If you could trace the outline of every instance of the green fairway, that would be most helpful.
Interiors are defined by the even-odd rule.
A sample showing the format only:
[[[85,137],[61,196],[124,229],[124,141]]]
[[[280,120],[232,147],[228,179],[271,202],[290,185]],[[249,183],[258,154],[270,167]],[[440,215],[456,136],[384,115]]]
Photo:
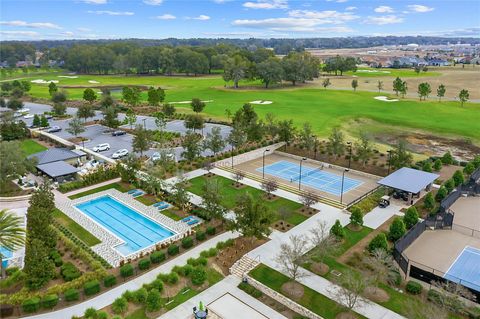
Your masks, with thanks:
[[[369,119],[384,125],[428,131],[434,133],[454,136],[480,141],[480,130],[477,125],[480,121],[480,104],[470,102],[461,107],[459,102],[447,101],[439,102],[432,98],[426,101],[403,99],[397,102],[387,102],[375,100],[374,97],[385,93],[339,90],[308,87],[292,87],[276,88],[264,90],[259,82],[248,82],[249,89],[242,89],[246,82],[240,82],[240,89],[224,89],[224,82],[220,76],[190,77],[142,76],[106,76],[80,75],[77,79],[59,78],[55,74],[38,78],[59,80],[58,86],[91,86],[97,88],[102,85],[122,87],[124,85],[151,85],[160,86],[165,89],[167,102],[189,101],[193,97],[213,101],[207,103],[204,113],[208,116],[219,119],[225,119],[225,110],[228,109],[233,112],[246,103],[257,100],[268,100],[274,103],[263,105],[255,105],[255,110],[262,117],[269,113],[275,114],[278,119],[292,119],[298,128],[305,122],[310,122],[314,131],[321,136],[326,137],[334,126],[344,124],[351,120],[360,119]],[[46,84],[32,84],[32,96],[49,98],[48,89]],[[69,99],[81,99],[84,88],[68,88]],[[190,111],[188,104],[176,104],[178,111]],[[101,83],[93,84],[87,82],[93,80]],[[119,97],[121,93],[114,93],[113,96]],[[410,70],[397,70],[405,73]],[[144,91],[142,98],[147,98]]]
[[[45,150],[48,148],[44,146],[31,139],[21,141],[21,142],[20,148],[24,151],[25,155],[29,156],[29,155],[44,151]]]
[[[238,189],[232,186],[233,181],[217,175],[216,176],[208,178],[219,181],[219,186],[222,192],[223,200],[223,206],[229,209],[231,209],[235,207],[237,197],[247,192],[253,196],[256,200],[262,201],[276,213],[282,207],[288,209],[291,213],[287,218],[287,222],[296,226],[308,218],[307,217],[295,211],[301,208],[301,204],[282,198],[278,198],[272,201],[266,201],[264,198],[265,193],[261,190],[247,186]],[[187,189],[193,193],[201,196],[203,192],[203,188],[206,178],[202,176],[190,180],[191,186]],[[280,215],[276,217],[280,220]]]

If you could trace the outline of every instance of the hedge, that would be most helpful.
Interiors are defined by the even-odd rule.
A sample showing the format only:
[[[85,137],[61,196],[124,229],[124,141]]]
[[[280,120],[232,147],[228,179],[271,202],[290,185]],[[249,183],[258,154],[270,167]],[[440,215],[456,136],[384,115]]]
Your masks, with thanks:
[[[206,239],[206,233],[203,231],[197,231],[196,234],[196,238],[198,241],[202,241]]]
[[[79,271],[77,267],[70,262],[67,262],[61,266],[61,274],[64,280],[68,282],[80,277],[81,276],[81,272]]]
[[[173,256],[178,254],[179,252],[179,246],[175,245],[176,244],[172,244],[168,247],[167,251],[170,256]]]
[[[216,228],[212,226],[208,226],[206,230],[206,233],[211,236],[214,235],[215,235],[216,231]]]
[[[150,268],[151,263],[149,259],[143,259],[139,261],[138,266],[140,270],[145,270]]]
[[[407,282],[406,287],[406,291],[412,294],[417,295],[421,293],[423,288],[421,284],[417,282],[411,280]]]
[[[64,293],[64,297],[66,301],[74,301],[79,300],[80,295],[78,289],[73,288],[66,290]]]
[[[132,265],[130,264],[126,264],[122,266],[121,265],[120,272],[121,276],[125,278],[126,277],[132,276],[134,273],[134,269]]]
[[[41,302],[43,308],[48,309],[50,309],[54,307],[58,304],[59,298],[57,294],[51,294],[44,296]]]
[[[239,288],[253,297],[258,299],[259,298],[264,294],[259,290],[249,284],[245,282],[241,282],[238,286],[238,288]]]
[[[204,283],[207,278],[207,274],[204,268],[202,267],[195,267],[192,271],[190,275],[191,280],[193,285],[200,285]]]
[[[97,293],[100,292],[100,284],[98,280],[93,280],[86,283],[85,282],[84,289],[85,295],[89,296]]]
[[[192,247],[194,243],[193,244],[193,239],[191,237],[187,237],[182,240],[182,247],[186,249],[190,248]]]
[[[155,251],[150,255],[150,259],[152,263],[159,263],[165,260],[166,258],[165,253],[162,251]]]
[[[110,287],[114,286],[117,282],[116,277],[113,275],[109,275],[104,278],[104,286],[106,287]]]
[[[33,297],[24,301],[22,304],[22,308],[24,312],[29,313],[35,312],[39,310],[40,306],[40,298],[37,297]]]

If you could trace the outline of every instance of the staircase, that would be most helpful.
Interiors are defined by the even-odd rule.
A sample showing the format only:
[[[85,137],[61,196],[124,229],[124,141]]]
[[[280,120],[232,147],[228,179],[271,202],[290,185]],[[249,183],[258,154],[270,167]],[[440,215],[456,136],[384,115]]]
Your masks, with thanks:
[[[230,273],[235,276],[243,280],[243,276],[260,264],[260,256],[258,256],[254,259],[246,255],[244,255],[244,256],[233,264],[230,268]]]

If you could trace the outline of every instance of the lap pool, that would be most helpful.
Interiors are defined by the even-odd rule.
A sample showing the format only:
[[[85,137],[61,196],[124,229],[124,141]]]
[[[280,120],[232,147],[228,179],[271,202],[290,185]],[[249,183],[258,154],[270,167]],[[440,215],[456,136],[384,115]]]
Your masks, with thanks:
[[[103,227],[121,239],[124,243],[114,248],[125,257],[139,250],[153,245],[176,234],[164,226],[136,211],[108,195],[107,195],[76,205],[75,207]]]

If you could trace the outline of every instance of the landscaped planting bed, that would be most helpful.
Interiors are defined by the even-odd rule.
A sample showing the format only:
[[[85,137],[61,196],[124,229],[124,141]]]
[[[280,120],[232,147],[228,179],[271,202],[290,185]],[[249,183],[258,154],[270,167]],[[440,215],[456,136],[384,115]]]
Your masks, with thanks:
[[[117,183],[113,183],[98,187],[84,192],[78,193],[74,195],[69,196],[69,199],[76,199],[82,197],[100,192],[109,189],[116,189],[121,192],[125,192],[129,190],[135,188],[131,185],[126,183],[119,182]]]

